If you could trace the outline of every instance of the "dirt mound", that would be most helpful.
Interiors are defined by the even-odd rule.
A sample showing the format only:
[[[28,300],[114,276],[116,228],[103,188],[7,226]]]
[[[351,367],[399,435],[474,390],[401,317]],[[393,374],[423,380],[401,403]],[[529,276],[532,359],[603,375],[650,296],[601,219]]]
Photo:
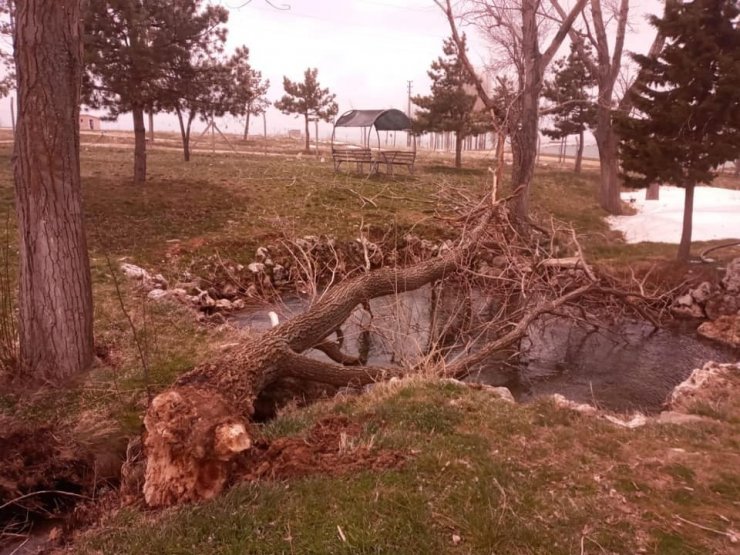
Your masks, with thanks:
[[[305,437],[291,437],[279,438],[271,442],[265,440],[257,441],[244,458],[244,472],[241,477],[245,480],[268,479],[285,479],[317,474],[342,475],[368,469],[381,470],[400,467],[408,457],[401,452],[373,448],[372,443],[360,440],[361,426],[343,417],[329,417],[318,422]]]
[[[31,427],[14,419],[0,416],[0,531],[0,542],[19,537],[37,522],[66,515],[74,505],[91,494],[95,475],[93,457],[70,441],[66,434],[53,426]]]

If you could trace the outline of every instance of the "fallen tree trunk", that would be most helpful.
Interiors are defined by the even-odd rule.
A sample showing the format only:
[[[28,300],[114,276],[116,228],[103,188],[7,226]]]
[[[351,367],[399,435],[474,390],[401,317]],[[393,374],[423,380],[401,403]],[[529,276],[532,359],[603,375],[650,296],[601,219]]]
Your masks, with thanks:
[[[340,283],[326,292],[308,311],[268,331],[257,340],[238,345],[214,361],[201,365],[180,378],[173,387],[157,396],[151,403],[144,420],[146,432],[144,441],[146,460],[144,495],[149,506],[164,506],[210,498],[218,494],[226,484],[232,459],[250,446],[249,423],[255,397],[280,378],[295,378],[339,386],[368,384],[400,375],[404,370],[395,366],[386,368],[342,365],[315,360],[300,353],[322,344],[351,314],[354,309],[370,299],[412,290],[441,279],[457,270],[471,252],[493,217],[494,209],[488,209],[468,237],[444,255],[406,268],[383,268]]]
[[[443,279],[468,266],[473,256],[484,248],[482,239],[501,207],[495,204],[486,210],[475,228],[465,235],[457,247],[438,257],[404,268],[382,268],[342,282],[331,288],[307,311],[270,330],[258,338],[244,342],[181,377],[173,386],[153,399],[144,420],[146,431],[144,442],[146,461],[144,495],[148,506],[165,506],[211,498],[221,492],[228,480],[234,457],[251,446],[249,421],[254,413],[254,404],[259,395],[278,383],[315,383],[332,387],[361,386],[419,370],[413,368],[364,366],[361,359],[343,354],[340,344],[327,340],[350,316],[359,305],[367,305],[370,299],[406,292]],[[528,327],[537,317],[573,301],[591,289],[593,280],[585,284],[571,283],[557,292],[547,286],[531,295],[521,294],[525,300],[515,314],[518,318],[497,332],[495,338],[476,351],[449,362],[440,359],[435,370],[440,376],[462,378],[494,352],[513,344],[525,335]],[[488,237],[485,249],[500,245],[503,251],[511,250],[505,237],[501,233]],[[325,362],[302,354],[309,349],[321,350],[336,362]],[[503,213],[500,229],[511,229]],[[513,263],[512,268],[524,267]]]

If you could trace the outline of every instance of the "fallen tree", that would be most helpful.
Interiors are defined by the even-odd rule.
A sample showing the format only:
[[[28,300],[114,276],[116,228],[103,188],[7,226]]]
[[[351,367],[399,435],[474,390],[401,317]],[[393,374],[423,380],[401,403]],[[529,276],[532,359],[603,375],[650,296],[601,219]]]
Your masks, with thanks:
[[[432,372],[443,377],[463,378],[490,355],[515,343],[525,335],[530,324],[545,313],[553,313],[596,290],[598,279],[584,261],[575,234],[571,234],[581,264],[552,262],[555,241],[551,236],[548,249],[521,239],[509,221],[504,201],[471,208],[462,222],[459,244],[438,256],[407,267],[384,267],[341,282],[328,289],[307,311],[254,338],[239,343],[212,360],[197,367],[153,399],[144,418],[146,463],[144,493],[148,506],[165,506],[211,498],[220,493],[227,483],[234,460],[252,444],[250,425],[256,399],[278,384],[321,384],[335,387],[360,386],[419,371]],[[364,359],[343,353],[341,333],[336,342],[330,338],[359,306],[366,306],[370,299],[397,294],[456,277],[484,281],[497,287],[497,309],[490,321],[496,324],[494,332],[478,333],[478,348],[460,352],[451,359],[429,357],[406,368],[399,366],[366,366]],[[497,269],[473,263],[476,259],[492,252],[501,261]],[[617,293],[611,297],[627,304],[645,296]],[[335,362],[321,361],[306,354],[311,349],[320,350]]]

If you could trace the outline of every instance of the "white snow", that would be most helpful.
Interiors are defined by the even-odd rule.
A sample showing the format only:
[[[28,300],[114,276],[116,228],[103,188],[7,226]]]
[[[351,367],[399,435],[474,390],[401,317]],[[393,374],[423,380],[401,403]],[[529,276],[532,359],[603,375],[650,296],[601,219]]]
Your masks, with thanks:
[[[637,210],[637,214],[626,216],[610,216],[607,220],[611,228],[623,232],[627,243],[650,242],[679,243],[682,229],[684,198],[684,189],[671,186],[660,186],[660,199],[656,201],[645,201],[645,190],[622,193],[622,199],[628,202]],[[695,190],[693,216],[692,241],[704,241],[720,239],[740,239],[740,191],[706,186],[697,186]]]

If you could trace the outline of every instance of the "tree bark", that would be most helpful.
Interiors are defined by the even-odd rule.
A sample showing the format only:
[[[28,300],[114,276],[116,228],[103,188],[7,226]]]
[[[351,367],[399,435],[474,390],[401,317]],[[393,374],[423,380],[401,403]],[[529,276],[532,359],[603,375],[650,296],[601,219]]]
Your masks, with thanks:
[[[249,111],[247,111],[246,116],[246,121],[244,129],[244,133],[243,137],[244,141],[247,141],[248,137],[250,120],[250,115],[251,115]]]
[[[189,162],[190,160],[190,140],[191,126],[192,122],[195,117],[194,111],[189,114],[187,124],[185,124],[181,110],[177,106],[176,111],[180,129],[183,148],[183,153],[184,161]]]
[[[308,114],[305,114],[304,119],[305,117],[305,151],[306,153],[310,153],[310,146],[309,125],[309,118]]]
[[[575,166],[574,171],[576,174],[580,174],[582,170],[582,163],[584,148],[584,130],[580,130],[578,138],[578,146],[576,154]]]
[[[455,168],[460,169],[462,164],[461,161],[463,141],[462,133],[459,131],[455,131]]]
[[[148,111],[149,134],[150,144],[154,144],[155,140],[154,131],[154,116],[153,109],[150,108]]]
[[[134,183],[144,183],[146,179],[146,131],[144,121],[144,108],[135,104],[132,109],[134,128],[134,137],[135,141],[134,150]]]
[[[620,193],[620,186],[618,176],[618,163],[617,148],[618,140],[611,121],[611,110],[599,111],[597,118],[597,127],[594,133],[600,157],[600,177],[599,200],[601,207],[611,214],[618,215],[622,213],[622,209]]]
[[[540,55],[538,42],[537,11],[538,2],[534,0],[522,0],[522,49],[524,58],[524,75],[523,86],[520,92],[520,117],[517,128],[512,135],[513,166],[512,171],[512,188],[520,191],[513,204],[513,212],[519,221],[527,221],[529,213],[529,205],[530,187],[534,174],[536,159],[539,117],[538,112],[539,97],[542,86],[542,76],[544,68],[540,67]]]
[[[14,39],[18,97],[18,116],[13,163],[19,236],[20,272],[19,313],[20,367],[26,378],[58,383],[88,368],[93,361],[93,341],[91,277],[85,236],[79,160],[79,108],[82,67],[82,32],[79,0],[19,0],[16,4],[16,22]]]
[[[736,177],[740,177],[740,159],[739,157],[736,161],[735,159],[735,167],[734,176]]]
[[[681,240],[678,251],[677,259],[682,262],[688,262],[690,257],[692,230],[693,208],[695,187],[693,183],[684,185],[685,191],[684,211],[683,216],[683,222]]]
[[[646,200],[659,200],[660,183],[654,182],[656,183],[651,183],[648,187],[646,191]]]

